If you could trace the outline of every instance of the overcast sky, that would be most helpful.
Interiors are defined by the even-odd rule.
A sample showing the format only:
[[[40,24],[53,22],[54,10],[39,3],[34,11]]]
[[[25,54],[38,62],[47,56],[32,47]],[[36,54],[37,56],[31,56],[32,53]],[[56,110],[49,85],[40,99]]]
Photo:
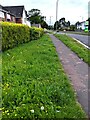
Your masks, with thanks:
[[[58,20],[63,17],[67,18],[66,19],[66,21],[70,21],[73,24],[77,22],[78,21],[82,21],[87,19],[88,17],[88,3],[90,0],[59,0],[58,3]],[[32,9],[33,8],[39,9],[41,11],[42,15],[46,16],[46,20],[48,24],[54,24],[54,23],[56,20],[56,1],[58,0],[0,0],[0,4],[4,6],[19,5],[24,5],[26,10],[27,10],[27,11]],[[51,18],[51,23],[50,20],[50,16]]]

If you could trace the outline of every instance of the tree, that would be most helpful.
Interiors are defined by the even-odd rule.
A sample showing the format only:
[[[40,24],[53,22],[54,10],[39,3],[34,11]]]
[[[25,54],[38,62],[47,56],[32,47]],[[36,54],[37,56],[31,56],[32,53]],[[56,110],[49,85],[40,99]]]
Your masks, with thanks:
[[[67,22],[67,27],[70,27],[70,21]]]
[[[31,22],[32,25],[34,23],[37,24],[41,22],[41,19],[40,10],[36,9],[31,9],[28,13],[28,18]]]
[[[70,27],[70,21],[66,22],[65,18],[64,17],[60,19],[59,22],[61,28],[66,27]]]
[[[59,20],[60,21],[55,22],[54,26],[54,30],[56,30],[56,23],[57,25],[57,29],[64,30],[64,29],[69,30],[70,28],[70,21],[66,22],[65,18],[64,17]]]
[[[31,24],[41,24],[41,27],[44,28],[48,28],[48,24],[43,20],[47,17],[43,16],[41,16],[41,13],[39,9],[30,9],[32,10],[28,11],[28,18],[31,22]]]
[[[75,31],[76,30],[76,26],[75,25],[71,25],[70,28],[71,31]]]
[[[60,19],[59,22],[61,24],[65,25],[65,18],[64,17]]]
[[[57,24],[57,29],[59,29],[60,25],[59,26],[59,21],[56,21],[54,25],[54,30],[56,30],[56,26]]]
[[[48,28],[49,30],[53,30],[54,29],[52,25],[49,25]]]
[[[78,20],[75,24],[76,28],[78,24],[79,26],[80,24],[80,22]]]
[[[41,27],[44,28],[48,29],[48,24],[43,20],[41,23]]]

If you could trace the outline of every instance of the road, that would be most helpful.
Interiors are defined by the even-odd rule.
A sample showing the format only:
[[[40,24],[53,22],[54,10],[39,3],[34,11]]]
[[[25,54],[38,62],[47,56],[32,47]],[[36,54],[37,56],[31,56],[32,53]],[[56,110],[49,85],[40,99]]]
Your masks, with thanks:
[[[78,40],[83,43],[89,47],[90,47],[90,36],[85,35],[73,34],[66,33],[58,32],[61,34],[65,34],[69,35],[69,36],[74,38]]]

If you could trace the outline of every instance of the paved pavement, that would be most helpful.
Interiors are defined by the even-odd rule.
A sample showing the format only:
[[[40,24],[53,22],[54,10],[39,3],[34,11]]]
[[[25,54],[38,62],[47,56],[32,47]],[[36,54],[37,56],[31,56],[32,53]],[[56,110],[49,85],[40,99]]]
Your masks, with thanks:
[[[59,33],[64,34],[70,35],[69,36],[74,38],[78,40],[83,43],[89,47],[90,47],[90,36],[86,35],[82,35],[76,34],[64,33],[60,32],[57,34],[61,34]]]
[[[71,82],[71,83],[73,86],[77,94],[77,98],[78,102],[82,105],[82,107],[85,111],[87,115],[90,114],[89,111],[89,106],[88,91],[88,65],[82,61],[79,57],[67,47],[59,40],[55,37],[52,35],[50,35],[50,37],[52,40],[52,41],[56,48],[56,50],[60,59],[60,61],[61,61],[65,71]]]

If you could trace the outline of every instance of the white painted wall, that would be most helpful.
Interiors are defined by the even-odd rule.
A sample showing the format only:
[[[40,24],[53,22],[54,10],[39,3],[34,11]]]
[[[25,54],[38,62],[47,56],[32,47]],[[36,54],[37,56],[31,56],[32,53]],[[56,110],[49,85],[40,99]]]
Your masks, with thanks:
[[[26,26],[26,19],[25,10],[23,10],[23,15],[22,20],[22,24],[25,24]]]
[[[82,30],[86,29],[85,28],[85,22],[83,22],[82,25]]]
[[[30,21],[26,21],[26,23],[30,28],[31,26],[31,25]]]
[[[77,29],[80,29],[80,27],[83,31],[85,28],[85,22],[83,22],[79,25],[77,25]]]
[[[0,17],[3,18],[4,18],[4,14],[1,10],[0,12]]]
[[[31,26],[31,23],[28,21],[27,20],[26,13],[25,15],[25,10],[23,10],[23,14],[22,23],[23,24],[30,26]]]
[[[7,19],[11,19],[10,14],[7,14]]]

